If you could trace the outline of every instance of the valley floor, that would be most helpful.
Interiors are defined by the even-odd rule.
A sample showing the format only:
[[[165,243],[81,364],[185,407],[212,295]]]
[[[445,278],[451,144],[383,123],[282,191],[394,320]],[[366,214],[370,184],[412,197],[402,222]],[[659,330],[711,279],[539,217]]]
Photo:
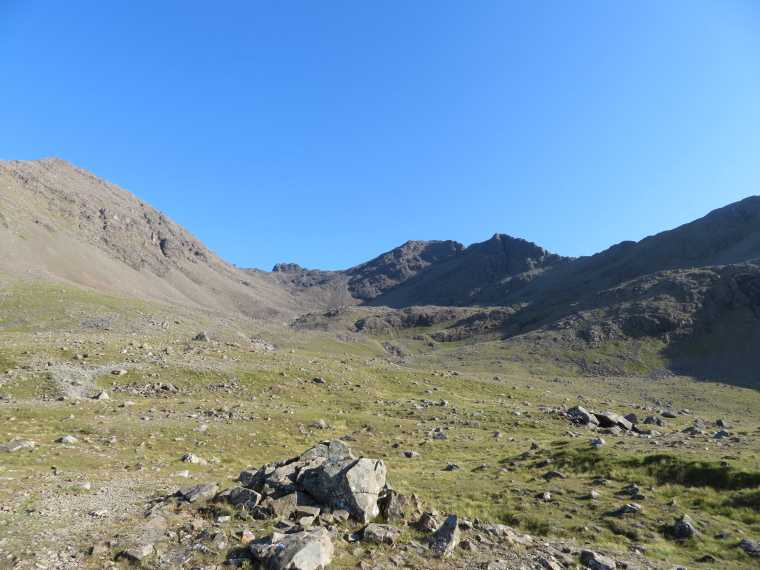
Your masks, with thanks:
[[[579,565],[581,550],[592,550],[639,568],[754,568],[758,563],[739,545],[760,538],[760,396],[754,390],[678,377],[657,378],[560,376],[530,373],[473,353],[463,359],[444,352],[402,360],[391,358],[373,342],[346,342],[298,333],[261,332],[256,335],[236,333],[203,342],[167,335],[149,337],[109,334],[0,334],[0,424],[5,448],[0,453],[0,566],[22,568],[85,568],[128,567],[131,563],[120,553],[145,543],[156,544],[156,555],[142,564],[216,568],[232,553],[245,550],[247,531],[258,537],[272,531],[276,520],[258,521],[214,501],[188,505],[171,496],[179,489],[194,483],[215,482],[230,488],[241,471],[300,454],[320,441],[336,437],[348,441],[358,455],[384,459],[392,488],[408,498],[415,494],[426,512],[456,514],[471,524],[453,558],[437,559],[425,554],[426,535],[416,528],[411,509],[400,541],[390,548],[353,541],[363,526],[347,522],[336,529],[336,555],[331,567],[530,568]],[[640,430],[605,430],[572,424],[567,411],[578,405],[597,412],[635,413]],[[673,524],[685,514],[693,518],[697,535],[676,539]],[[512,538],[488,534],[487,522],[513,528]],[[633,502],[641,508],[630,513],[618,510]],[[224,549],[218,542],[219,530],[228,538]],[[654,417],[660,425],[643,423],[646,417]]]

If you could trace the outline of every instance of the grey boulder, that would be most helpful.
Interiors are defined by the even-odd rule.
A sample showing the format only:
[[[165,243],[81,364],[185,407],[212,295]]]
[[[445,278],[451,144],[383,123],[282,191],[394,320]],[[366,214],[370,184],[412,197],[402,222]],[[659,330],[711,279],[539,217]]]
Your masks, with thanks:
[[[274,533],[268,537],[252,542],[250,549],[254,557],[268,570],[316,570],[327,567],[331,562],[334,555],[334,547],[328,531],[322,526],[314,530],[287,534]]]

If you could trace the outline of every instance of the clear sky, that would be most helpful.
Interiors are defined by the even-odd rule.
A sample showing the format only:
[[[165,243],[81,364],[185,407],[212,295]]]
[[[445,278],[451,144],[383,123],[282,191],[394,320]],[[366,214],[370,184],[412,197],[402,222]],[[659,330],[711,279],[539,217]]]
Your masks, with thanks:
[[[381,0],[181,0],[0,0],[0,160],[61,157],[129,190],[187,228],[231,264],[269,270],[276,262],[294,262],[309,268],[346,269],[411,240],[453,239],[468,245],[501,233],[530,240],[556,254],[591,255],[623,240],[636,240],[698,218],[718,207],[760,192],[760,3],[755,0]]]

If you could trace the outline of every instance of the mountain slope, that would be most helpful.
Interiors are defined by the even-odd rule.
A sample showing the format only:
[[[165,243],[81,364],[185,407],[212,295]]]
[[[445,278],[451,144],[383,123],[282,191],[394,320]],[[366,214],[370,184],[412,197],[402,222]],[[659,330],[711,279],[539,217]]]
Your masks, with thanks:
[[[257,318],[288,318],[303,309],[266,274],[250,275],[226,263],[186,230],[130,193],[60,159],[43,159],[29,162],[16,161],[0,162],[0,243],[3,249],[2,270],[15,277],[42,280],[59,280],[80,285],[102,292],[164,302],[184,307],[238,313]]]
[[[572,259],[553,254],[530,242],[500,234],[468,247],[453,241],[411,241],[358,266],[342,271],[307,270],[294,264],[279,264],[273,272],[239,269],[223,261],[185,229],[128,192],[60,159],[0,162],[0,280],[8,303],[20,283],[72,285],[107,295],[158,302],[177,310],[200,310],[218,314],[220,324],[254,318],[259,325],[282,324],[333,332],[344,331],[395,338],[386,348],[393,355],[433,342],[505,339],[513,345],[523,343],[580,351],[622,342],[625,348],[650,339],[668,347],[673,369],[705,371],[704,357],[713,369],[729,366],[743,374],[752,368],[752,349],[742,339],[760,338],[760,197],[751,197],[715,211],[698,220],[636,242],[623,242],[593,256]],[[34,314],[44,314],[44,306],[37,303]],[[94,300],[79,307],[98,307]],[[404,341],[407,329],[415,340]]]

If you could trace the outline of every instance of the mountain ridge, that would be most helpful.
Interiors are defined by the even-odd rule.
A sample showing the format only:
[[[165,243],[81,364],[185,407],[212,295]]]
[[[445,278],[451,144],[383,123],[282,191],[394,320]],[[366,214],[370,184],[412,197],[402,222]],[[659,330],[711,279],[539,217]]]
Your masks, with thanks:
[[[580,341],[585,345],[650,338],[669,346],[683,346],[713,333],[727,320],[740,313],[748,331],[760,327],[760,197],[754,196],[715,210],[694,221],[634,242],[622,242],[591,256],[571,258],[552,253],[529,241],[497,233],[485,241],[466,246],[451,240],[409,241],[360,265],[341,271],[307,270],[296,264],[277,264],[271,272],[237,268],[217,256],[187,230],[130,193],[58,158],[0,163],[0,239],[3,274],[20,279],[69,283],[101,292],[162,302],[172,306],[216,312],[220,326],[228,319],[251,319],[251,325],[309,327],[364,334],[404,335],[403,330],[430,328],[433,342],[450,342],[486,338],[519,339],[538,332],[565,346]],[[409,350],[411,340],[388,348],[394,355]]]

